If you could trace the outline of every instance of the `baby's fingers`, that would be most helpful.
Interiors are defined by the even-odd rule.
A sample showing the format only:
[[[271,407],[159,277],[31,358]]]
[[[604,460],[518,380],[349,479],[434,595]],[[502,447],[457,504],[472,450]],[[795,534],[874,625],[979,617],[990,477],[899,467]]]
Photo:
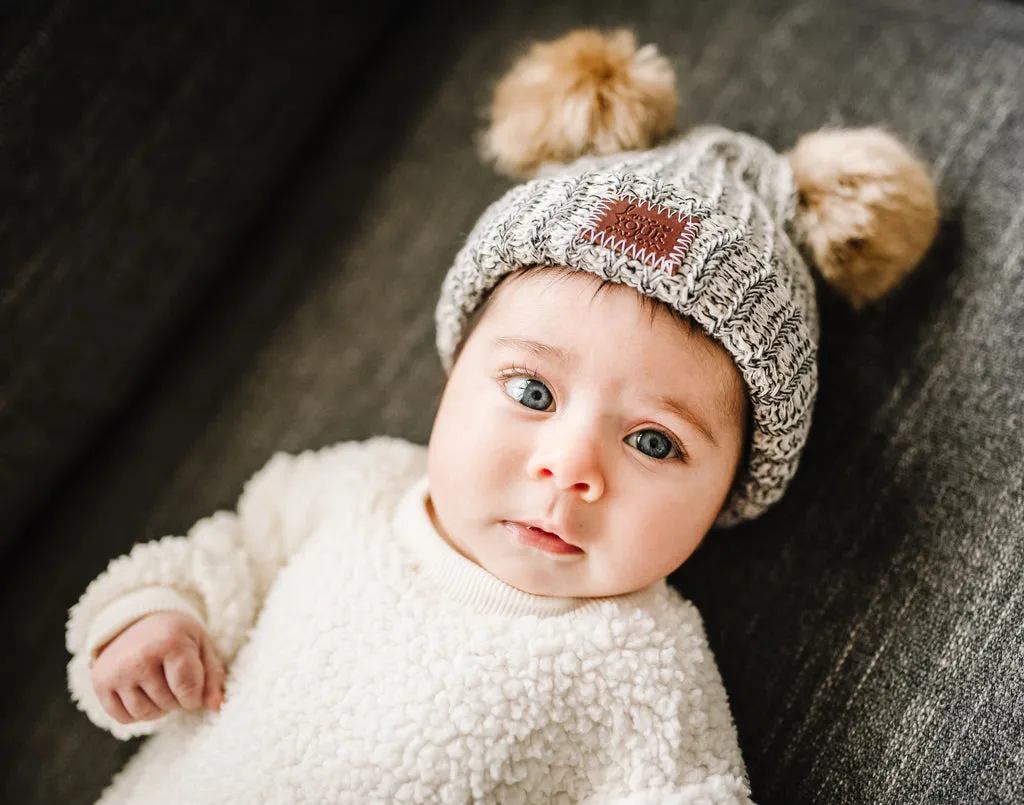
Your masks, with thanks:
[[[163,710],[155,704],[139,686],[133,686],[118,690],[123,706],[134,720],[144,721],[159,718],[165,714]]]
[[[205,672],[205,682],[202,699],[203,705],[212,710],[219,710],[224,699],[224,693],[225,671],[218,652],[212,640],[208,635],[204,635],[201,647],[201,654]]]
[[[158,667],[153,673],[140,682],[140,687],[150,700],[165,713],[179,709],[180,705],[170,688],[163,669]]]
[[[125,708],[121,699],[117,692],[108,688],[103,688],[98,694],[102,704],[109,715],[116,721],[121,724],[127,724],[132,723],[134,719]]]
[[[191,710],[200,709],[203,705],[204,679],[204,668],[198,652],[194,650],[175,653],[166,658],[163,666],[164,674],[170,690],[179,705],[184,709]]]

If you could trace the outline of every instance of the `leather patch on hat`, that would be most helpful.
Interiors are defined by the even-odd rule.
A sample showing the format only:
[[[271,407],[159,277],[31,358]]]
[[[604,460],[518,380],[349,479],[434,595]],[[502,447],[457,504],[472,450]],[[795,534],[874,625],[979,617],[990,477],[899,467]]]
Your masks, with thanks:
[[[580,235],[591,241],[623,253],[653,267],[663,269],[671,275],[675,274],[693,240],[699,231],[700,218],[681,214],[662,206],[655,205],[631,196],[602,201],[593,215],[580,231]]]

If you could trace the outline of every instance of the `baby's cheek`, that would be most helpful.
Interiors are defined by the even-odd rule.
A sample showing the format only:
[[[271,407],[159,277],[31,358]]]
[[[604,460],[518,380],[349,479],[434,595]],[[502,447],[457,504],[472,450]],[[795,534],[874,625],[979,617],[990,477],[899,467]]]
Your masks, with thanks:
[[[431,480],[448,487],[454,495],[479,495],[497,483],[501,475],[500,465],[506,452],[500,443],[500,427],[490,414],[486,406],[457,405],[442,411],[431,440]]]
[[[635,591],[666,577],[684,563],[700,540],[699,530],[680,523],[677,511],[675,518],[656,524],[635,525],[631,539],[623,540],[616,548],[614,555],[607,557],[607,578],[621,588],[620,592]]]
[[[685,528],[676,529],[668,534],[658,554],[658,560],[662,569],[662,575],[667,576],[676,570],[688,560],[706,535],[707,529],[703,520],[699,522],[687,522]]]
[[[470,482],[493,476],[503,457],[500,435],[500,427],[482,411],[469,411],[457,424],[457,434],[453,437],[454,461],[458,463],[459,473]]]

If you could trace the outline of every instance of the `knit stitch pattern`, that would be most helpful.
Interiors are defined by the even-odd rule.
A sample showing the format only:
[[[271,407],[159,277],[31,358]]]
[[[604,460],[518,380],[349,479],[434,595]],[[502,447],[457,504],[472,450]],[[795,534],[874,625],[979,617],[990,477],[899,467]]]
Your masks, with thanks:
[[[750,136],[708,126],[664,146],[652,150],[581,159],[571,165],[552,168],[538,178],[514,188],[487,209],[470,234],[445,279],[436,311],[437,345],[443,365],[450,370],[469,318],[503,277],[519,268],[547,265],[566,266],[626,285],[694,320],[732,356],[745,382],[752,407],[753,425],[748,464],[740,470],[717,525],[725,526],[754,518],[781,497],[794,474],[808,433],[817,386],[818,315],[812,276],[790,233],[796,208],[796,192],[788,163],[766,144]],[[699,226],[688,228],[679,261],[654,260],[635,247],[594,237],[594,221],[611,202],[629,197],[664,209],[669,214],[699,220]]]

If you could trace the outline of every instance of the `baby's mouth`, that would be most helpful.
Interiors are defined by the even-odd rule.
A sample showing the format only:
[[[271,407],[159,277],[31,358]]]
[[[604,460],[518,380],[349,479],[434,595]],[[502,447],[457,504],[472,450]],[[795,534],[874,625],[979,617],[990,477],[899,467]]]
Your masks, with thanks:
[[[537,526],[526,523],[513,521],[504,521],[503,524],[517,540],[523,544],[550,554],[561,556],[583,555],[584,551],[580,548],[565,541],[556,533]]]

